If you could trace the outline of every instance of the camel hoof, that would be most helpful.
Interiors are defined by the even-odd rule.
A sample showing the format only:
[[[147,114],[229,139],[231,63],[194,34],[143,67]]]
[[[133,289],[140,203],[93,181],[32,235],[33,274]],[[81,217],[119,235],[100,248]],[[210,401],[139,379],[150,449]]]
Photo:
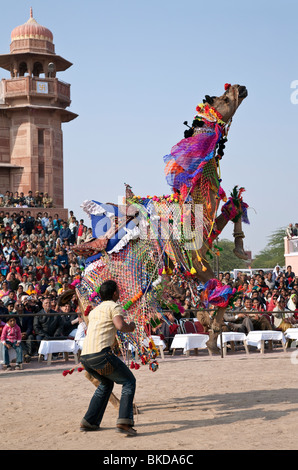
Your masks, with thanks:
[[[206,343],[206,345],[210,353],[213,354],[217,355],[220,354],[220,350],[217,346],[216,342],[208,340]]]
[[[233,251],[236,256],[240,259],[247,260],[249,259],[249,256],[242,250],[234,249]]]

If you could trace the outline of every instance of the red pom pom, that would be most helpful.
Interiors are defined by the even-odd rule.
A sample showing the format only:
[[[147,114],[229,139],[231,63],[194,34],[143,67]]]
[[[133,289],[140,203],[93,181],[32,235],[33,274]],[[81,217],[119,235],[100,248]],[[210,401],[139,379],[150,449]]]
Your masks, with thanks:
[[[225,91],[227,91],[231,86],[231,84],[227,83],[224,85]]]
[[[83,367],[79,367],[77,370],[79,371],[77,372],[80,372],[84,370],[84,368]]]
[[[136,364],[132,361],[130,365],[130,369],[134,369],[136,365],[134,365]]]
[[[136,370],[140,368],[140,365],[136,363],[135,364],[134,366]]]
[[[63,371],[62,375],[65,377],[65,376],[69,374],[69,372],[70,371],[67,370]]]

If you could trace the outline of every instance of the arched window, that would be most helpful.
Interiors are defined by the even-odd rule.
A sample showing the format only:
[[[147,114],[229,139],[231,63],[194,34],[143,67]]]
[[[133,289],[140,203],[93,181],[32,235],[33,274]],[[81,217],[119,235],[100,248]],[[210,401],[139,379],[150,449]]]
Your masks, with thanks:
[[[21,64],[20,62],[19,69],[19,76],[24,76],[28,71],[28,70],[26,62],[22,62]]]
[[[40,62],[36,62],[34,63],[33,72],[33,76],[38,77],[43,73],[43,67],[41,63]]]

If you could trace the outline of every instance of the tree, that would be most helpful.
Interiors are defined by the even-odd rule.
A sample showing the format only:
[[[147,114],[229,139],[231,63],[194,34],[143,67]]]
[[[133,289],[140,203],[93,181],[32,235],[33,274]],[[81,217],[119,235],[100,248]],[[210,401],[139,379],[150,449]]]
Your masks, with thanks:
[[[247,263],[243,260],[239,259],[233,252],[235,246],[233,242],[227,239],[223,239],[215,243],[218,247],[222,249],[218,258],[218,264],[219,272],[231,271],[234,269],[243,269],[247,268]],[[212,259],[210,263],[216,273],[217,270],[216,259]]]
[[[252,268],[274,268],[278,263],[280,266],[284,266],[285,259],[284,258],[284,246],[285,228],[277,228],[268,238],[269,240],[267,245],[255,258],[252,263]]]

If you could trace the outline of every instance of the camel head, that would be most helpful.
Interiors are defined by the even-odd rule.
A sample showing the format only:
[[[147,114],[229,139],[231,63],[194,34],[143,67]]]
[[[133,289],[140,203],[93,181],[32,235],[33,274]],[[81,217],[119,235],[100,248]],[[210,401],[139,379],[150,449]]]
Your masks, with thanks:
[[[226,92],[220,97],[206,95],[204,102],[206,102],[222,115],[222,120],[226,123],[230,120],[243,100],[247,97],[248,93],[246,87],[237,84],[233,85],[225,84]]]

